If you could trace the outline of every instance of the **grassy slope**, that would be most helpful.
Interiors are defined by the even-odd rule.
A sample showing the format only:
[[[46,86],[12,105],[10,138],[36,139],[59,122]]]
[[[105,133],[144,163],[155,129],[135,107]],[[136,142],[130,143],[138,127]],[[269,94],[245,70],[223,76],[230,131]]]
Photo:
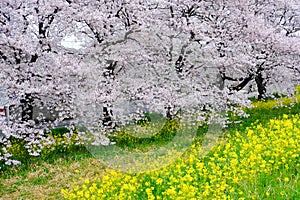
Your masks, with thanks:
[[[0,179],[0,195],[1,199],[61,199],[60,189],[70,184],[72,180],[77,180],[83,176],[91,177],[102,172],[103,166],[99,161],[95,159],[84,149],[72,153],[56,154],[49,157],[42,157],[31,161],[13,169],[8,170],[1,174]]]
[[[94,158],[83,148],[76,151],[67,153],[60,153],[54,154],[49,157],[41,157],[23,164],[23,165],[15,168],[6,170],[0,174],[0,199],[63,199],[60,193],[61,189],[72,184],[76,180],[80,179],[80,177],[84,177],[92,179],[96,174],[101,174],[104,168],[104,167],[98,160]],[[300,113],[300,104],[298,103],[292,108],[288,107],[284,107],[273,109],[266,108],[252,109],[246,111],[251,114],[249,118],[243,119],[243,126],[231,125],[228,131],[233,132],[237,129],[242,131],[253,122],[257,120],[263,122],[275,117],[280,116],[285,113],[289,114]]]

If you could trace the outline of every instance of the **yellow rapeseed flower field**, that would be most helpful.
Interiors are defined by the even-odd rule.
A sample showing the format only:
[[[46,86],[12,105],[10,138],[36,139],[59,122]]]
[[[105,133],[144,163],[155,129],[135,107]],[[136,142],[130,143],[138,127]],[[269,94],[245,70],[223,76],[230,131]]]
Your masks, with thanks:
[[[61,190],[66,199],[171,199],[181,200],[195,199],[300,199],[300,179],[299,173],[300,165],[299,161],[300,153],[300,115],[296,114],[294,115],[284,115],[280,118],[272,119],[267,123],[262,124],[257,121],[243,131],[237,131],[233,134],[229,135],[223,140],[205,157],[201,156],[201,143],[193,144],[187,153],[178,160],[165,168],[155,171],[144,173],[135,173],[131,174],[109,169],[100,177],[97,177],[93,180],[87,180],[81,185],[74,184],[73,188]]]

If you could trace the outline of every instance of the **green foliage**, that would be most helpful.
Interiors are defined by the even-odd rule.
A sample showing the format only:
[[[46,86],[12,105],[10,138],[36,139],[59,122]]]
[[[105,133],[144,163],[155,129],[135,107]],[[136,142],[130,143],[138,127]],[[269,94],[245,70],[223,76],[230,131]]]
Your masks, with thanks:
[[[22,139],[11,137],[9,138],[11,145],[7,146],[5,146],[2,144],[0,144],[0,156],[3,152],[4,153],[2,148],[5,147],[8,153],[13,155],[10,157],[10,159],[15,160],[17,160],[23,163],[28,161],[31,157],[25,147],[26,146],[26,142]],[[6,171],[12,167],[10,165],[6,165],[4,160],[0,160],[0,172],[2,171]]]
[[[297,85],[295,88],[295,93],[294,91],[295,95],[300,95],[300,85]]]
[[[70,132],[70,130],[68,128],[64,127],[60,127],[52,129],[51,128],[51,132],[49,132],[53,135],[56,135],[61,137],[65,134]]]
[[[124,148],[146,150],[150,147],[157,145],[161,146],[162,145],[167,143],[176,135],[177,131],[178,128],[180,124],[177,120],[169,120],[167,119],[162,127],[163,128],[153,135],[149,137],[140,137],[135,134],[131,133],[126,130],[122,129],[114,132],[113,136],[109,136],[109,139],[113,142],[115,142],[117,146]],[[145,127],[149,126],[149,124],[145,123],[139,123],[140,126]]]
[[[285,99],[290,99],[285,97],[287,97],[287,95],[282,93],[276,92],[275,92],[273,93],[269,96],[265,97],[262,101],[277,100],[287,98]],[[299,96],[300,94],[300,85],[297,85],[296,87],[295,85],[294,94],[296,98],[298,94]],[[255,97],[250,97],[249,100],[250,100],[255,103],[255,102],[259,102],[261,100],[259,100]]]
[[[249,115],[247,118],[239,117],[235,115],[231,112],[227,113],[229,114],[229,118],[232,123],[229,125],[229,129],[227,130],[232,130],[232,131],[244,129],[252,124],[258,120],[262,123],[265,123],[271,119],[281,116],[285,114],[291,115],[300,113],[300,105],[299,101],[300,99],[300,96],[299,96],[288,98],[286,97],[275,100],[275,99],[270,100],[258,101],[254,100],[252,104],[253,104],[253,108],[244,108],[244,111]],[[240,125],[233,122],[240,121]]]
[[[138,120],[134,119],[134,123],[139,126],[145,126],[149,125],[149,124],[151,121],[151,117],[150,113],[145,113],[142,117],[141,115],[141,119]]]
[[[10,138],[11,144],[11,146],[7,147],[7,149],[8,153],[12,154],[11,160],[12,159],[17,160],[21,161],[21,162],[26,160],[30,158],[30,156],[26,148],[25,149],[26,143],[23,139],[14,138],[12,137]]]
[[[272,93],[272,97],[273,95],[274,99],[277,99],[287,97],[287,95],[286,94],[282,94],[277,92],[273,92],[275,93]]]

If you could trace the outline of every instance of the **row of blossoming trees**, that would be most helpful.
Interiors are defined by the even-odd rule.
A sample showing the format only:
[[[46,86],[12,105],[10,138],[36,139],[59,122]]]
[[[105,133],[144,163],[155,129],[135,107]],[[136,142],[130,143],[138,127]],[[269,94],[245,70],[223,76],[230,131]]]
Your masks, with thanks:
[[[247,96],[239,91],[251,84],[256,85],[258,98],[262,99],[267,96],[269,85],[283,86],[279,89],[292,87],[299,77],[300,45],[300,6],[297,0],[228,0],[175,0],[146,1],[140,0],[115,0],[111,1],[101,0],[54,0],[50,1],[40,0],[18,1],[2,0],[0,4],[0,71],[1,87],[11,106],[11,122],[1,122],[2,140],[11,136],[34,139],[37,134],[42,134],[44,129],[49,126],[49,119],[52,126],[66,119],[73,119],[75,124],[81,123],[88,124],[99,123],[105,127],[112,127],[117,119],[120,123],[127,120],[129,111],[124,112],[124,105],[129,102],[135,102],[135,106],[129,103],[127,107],[133,107],[137,113],[144,108],[151,112],[159,112],[171,117],[181,108],[190,113],[209,111],[236,109],[229,105],[248,105]]]

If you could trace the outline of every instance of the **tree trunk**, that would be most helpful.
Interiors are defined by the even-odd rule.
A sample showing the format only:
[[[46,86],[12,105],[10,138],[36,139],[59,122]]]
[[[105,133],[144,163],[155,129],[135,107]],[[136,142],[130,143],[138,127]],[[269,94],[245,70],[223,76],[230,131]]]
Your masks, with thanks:
[[[166,117],[168,120],[172,120],[174,117],[174,116],[171,112],[171,106],[167,106],[166,109],[167,109],[166,113]]]
[[[105,103],[102,109],[103,113],[102,124],[107,130],[111,130],[115,129],[115,124],[113,120],[113,115],[112,106],[110,102],[105,102]],[[107,86],[108,85],[111,84],[110,81],[115,79],[115,70],[117,65],[117,61],[109,60],[108,62],[108,66],[106,69],[106,70],[103,75],[105,77]],[[108,90],[106,95],[110,95],[112,91]]]
[[[264,79],[261,73],[262,72],[258,72],[257,76],[255,77],[255,81],[257,85],[258,93],[258,100],[261,100],[265,98],[266,90],[266,86],[264,82]]]
[[[219,89],[222,90],[224,89],[225,85],[225,72],[220,70],[219,71],[218,75],[217,73],[217,78],[216,83]]]
[[[102,125],[107,128],[109,129],[113,129],[114,128],[114,124],[112,116],[113,116],[113,114],[112,110],[111,110],[109,105],[108,104],[104,106],[103,107],[103,114]]]
[[[33,98],[31,94],[26,94],[24,98],[20,101],[22,109],[22,121],[26,121],[34,119],[33,118]]]

